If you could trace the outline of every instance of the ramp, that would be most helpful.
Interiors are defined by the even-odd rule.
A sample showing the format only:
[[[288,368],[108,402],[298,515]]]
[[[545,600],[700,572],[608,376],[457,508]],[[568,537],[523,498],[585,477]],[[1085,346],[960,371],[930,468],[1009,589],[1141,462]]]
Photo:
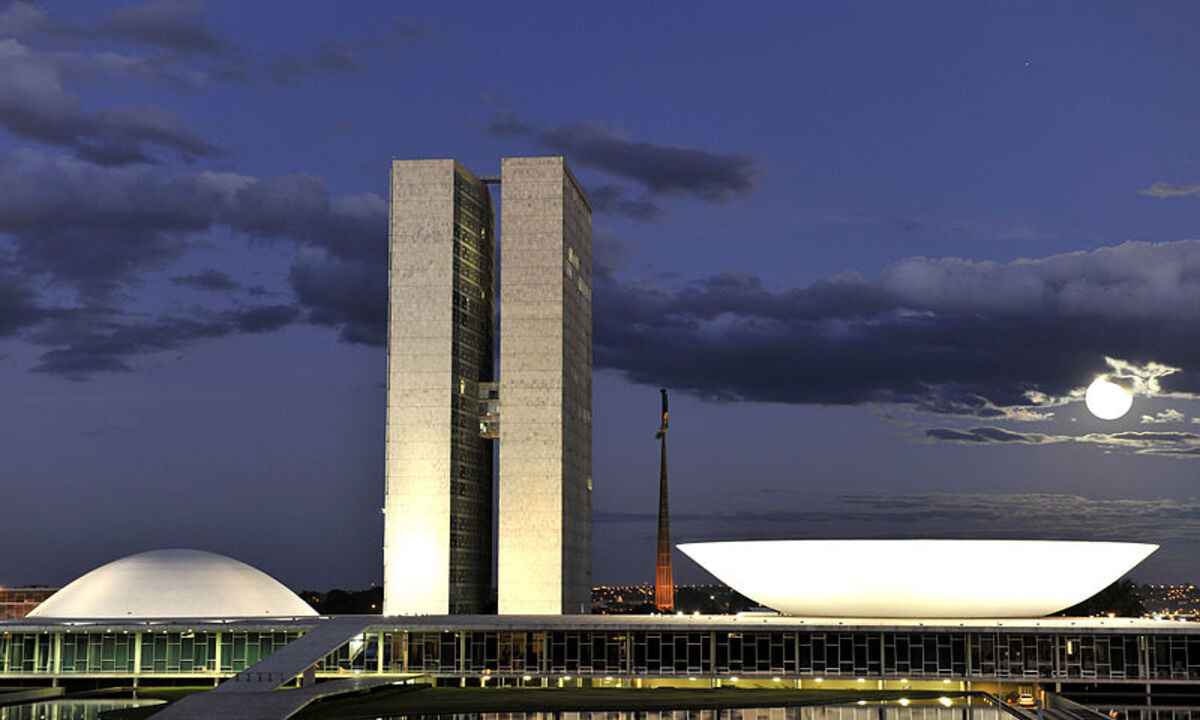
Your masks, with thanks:
[[[217,687],[213,693],[234,692],[238,693],[274,690],[299,675],[354,636],[360,634],[378,618],[358,616],[347,616],[322,620],[309,632]]]
[[[378,678],[354,678],[327,682],[300,689],[220,692],[214,690],[191,695],[169,705],[152,716],[152,720],[212,720],[217,717],[226,720],[285,720],[315,701],[339,695],[358,692],[396,681]]]
[[[304,688],[275,692],[283,685],[302,673],[356,635],[360,634],[378,618],[370,616],[348,616],[318,620],[310,631],[219,686],[213,690],[188,696],[154,714],[154,720],[189,720],[220,717],[232,720],[284,720],[316,700],[344,693],[355,692],[395,681],[376,678],[358,678],[328,682]]]

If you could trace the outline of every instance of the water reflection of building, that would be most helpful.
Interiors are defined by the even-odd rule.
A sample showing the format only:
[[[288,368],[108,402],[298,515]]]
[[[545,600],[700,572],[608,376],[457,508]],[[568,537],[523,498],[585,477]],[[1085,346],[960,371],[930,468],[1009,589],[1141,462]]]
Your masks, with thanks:
[[[56,592],[57,588],[37,587],[8,588],[0,587],[0,620],[8,620],[24,618],[40,604]]]
[[[102,720],[103,714],[117,710],[126,710],[162,704],[162,700],[53,700],[5,707],[0,707],[0,720]]]
[[[948,707],[934,700],[903,705],[896,703],[881,705],[875,703],[839,705],[744,708],[648,710],[626,711],[534,712],[483,713],[458,715],[457,720],[963,720],[963,709],[952,704]],[[1002,710],[976,702],[971,709],[972,720],[1012,720]]]

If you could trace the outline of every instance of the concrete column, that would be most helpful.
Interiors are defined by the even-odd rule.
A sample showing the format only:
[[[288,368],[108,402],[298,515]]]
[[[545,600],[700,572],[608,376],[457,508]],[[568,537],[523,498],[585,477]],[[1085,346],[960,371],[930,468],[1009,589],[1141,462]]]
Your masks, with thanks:
[[[142,632],[134,632],[134,667],[133,674],[135,678],[141,674],[142,654]]]
[[[220,675],[222,666],[222,633],[218,631],[215,635],[214,672],[218,677]]]
[[[1139,649],[1139,673],[1143,679],[1149,680],[1152,674],[1151,670],[1150,655],[1150,641],[1147,635],[1138,635]]]
[[[1061,677],[1059,670],[1060,666],[1059,659],[1060,659],[1060,655],[1066,652],[1066,647],[1061,635],[1054,635],[1054,642],[1053,644],[1055,649],[1053,657],[1052,670],[1055,677]],[[999,667],[997,669],[999,672]]]
[[[381,675],[384,673],[385,667],[385,653],[384,649],[385,637],[385,633],[381,630],[377,635],[377,673]]]
[[[62,634],[61,632],[53,634],[53,658],[52,671],[55,676],[55,683],[57,687],[57,676],[61,674],[62,670]]]
[[[468,635],[467,631],[461,631],[457,632],[459,655],[457,666],[459,674],[464,676],[464,684],[465,682],[465,674],[467,670],[468,658]]]

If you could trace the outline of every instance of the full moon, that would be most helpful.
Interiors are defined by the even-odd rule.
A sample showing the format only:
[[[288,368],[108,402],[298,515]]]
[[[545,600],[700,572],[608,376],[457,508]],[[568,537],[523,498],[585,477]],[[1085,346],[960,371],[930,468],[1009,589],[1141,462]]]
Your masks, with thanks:
[[[1098,418],[1105,420],[1115,420],[1121,418],[1130,410],[1133,400],[1132,393],[1121,385],[1108,380],[1104,375],[1096,378],[1086,391],[1085,402],[1089,411]]]

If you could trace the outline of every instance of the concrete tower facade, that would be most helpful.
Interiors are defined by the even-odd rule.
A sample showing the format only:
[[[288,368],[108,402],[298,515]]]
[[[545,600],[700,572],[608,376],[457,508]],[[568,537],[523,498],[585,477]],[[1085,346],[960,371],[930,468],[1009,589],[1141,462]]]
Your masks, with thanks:
[[[452,160],[394,161],[390,204],[389,327],[384,598],[384,614],[480,613],[490,605],[493,524],[492,441],[499,439],[498,606],[502,614],[551,614],[588,612],[591,592],[591,209],[562,157],[504,158],[501,165],[502,220],[500,370],[498,382],[493,367],[494,233],[489,191],[484,183]]]
[[[591,298],[591,209],[582,190],[561,157],[503,158],[501,169],[501,288],[500,399],[498,605],[500,614],[553,614],[589,612],[591,590],[591,417],[592,333]]]
[[[482,612],[488,604],[491,586],[493,473],[491,441],[481,437],[479,426],[479,384],[493,380],[493,217],[488,189],[472,174],[453,160],[394,161],[391,170],[389,246],[389,322],[385,475],[384,614],[441,614]]]

